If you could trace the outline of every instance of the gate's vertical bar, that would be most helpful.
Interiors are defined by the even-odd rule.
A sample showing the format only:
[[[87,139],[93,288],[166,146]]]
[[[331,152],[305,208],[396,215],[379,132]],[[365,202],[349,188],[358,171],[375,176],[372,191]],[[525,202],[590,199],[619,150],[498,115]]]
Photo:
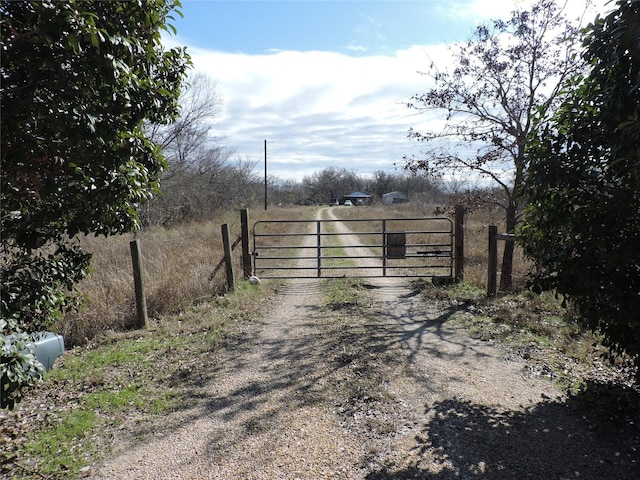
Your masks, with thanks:
[[[255,272],[256,276],[258,273],[258,257],[259,243],[258,236],[259,238],[258,229],[258,224],[261,222],[255,222],[252,229],[253,241],[253,255],[251,256],[252,268],[252,272]]]
[[[221,231],[223,239],[223,243],[225,260],[226,274],[228,289],[229,291],[233,292],[235,288],[234,274],[233,270],[232,253],[228,224],[223,224],[221,227]]]
[[[387,260],[388,246],[387,244],[388,242],[386,226],[386,219],[382,219],[382,246],[383,244],[382,254],[383,276],[386,276]]]
[[[242,253],[243,275],[245,279],[248,279],[252,274],[251,258],[250,254],[249,237],[248,214],[248,209],[241,209],[241,226],[242,248]]]
[[[454,238],[455,242],[454,249],[455,247],[454,256],[454,277],[456,282],[460,282],[464,280],[464,216],[465,212],[463,207],[459,206],[456,206],[455,211],[455,217]]]
[[[321,223],[318,219],[316,222],[317,228],[317,233],[316,231],[317,239],[317,277],[320,278],[322,274],[321,273]]]
[[[497,291],[497,261],[498,257],[497,250],[497,226],[489,225],[488,242],[488,270],[487,293],[488,296],[495,296]]]

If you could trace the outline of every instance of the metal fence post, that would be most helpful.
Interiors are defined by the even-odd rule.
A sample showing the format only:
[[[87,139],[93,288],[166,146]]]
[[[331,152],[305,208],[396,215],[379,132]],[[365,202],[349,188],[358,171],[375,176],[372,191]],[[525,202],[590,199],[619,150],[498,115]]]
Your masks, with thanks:
[[[249,236],[248,213],[248,209],[241,209],[241,227],[242,249],[242,254],[243,274],[245,279],[248,279],[252,274],[252,265],[250,253]]]

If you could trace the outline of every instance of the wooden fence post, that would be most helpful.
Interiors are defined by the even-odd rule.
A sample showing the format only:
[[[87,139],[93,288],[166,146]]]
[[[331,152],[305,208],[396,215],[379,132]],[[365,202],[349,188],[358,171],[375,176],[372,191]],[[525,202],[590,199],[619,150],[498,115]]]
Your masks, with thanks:
[[[136,304],[137,318],[136,327],[140,329],[145,328],[148,322],[146,300],[143,278],[142,271],[142,257],[139,242],[137,239],[130,242],[130,248],[131,252],[133,269]]]
[[[241,209],[241,227],[242,249],[242,254],[243,274],[245,279],[248,279],[252,274],[252,265],[250,253],[249,238],[248,211],[248,209]]]
[[[228,291],[234,291],[235,287],[234,274],[233,268],[232,253],[232,249],[230,239],[229,229],[228,224],[223,224],[221,227],[223,242],[225,261]]]
[[[454,238],[455,242],[454,249],[454,278],[456,282],[460,282],[464,280],[464,216],[465,212],[464,208],[460,206],[455,206],[454,231]]]
[[[488,242],[488,269],[487,292],[487,296],[495,296],[497,292],[497,265],[498,261],[497,242],[497,226],[489,225]]]

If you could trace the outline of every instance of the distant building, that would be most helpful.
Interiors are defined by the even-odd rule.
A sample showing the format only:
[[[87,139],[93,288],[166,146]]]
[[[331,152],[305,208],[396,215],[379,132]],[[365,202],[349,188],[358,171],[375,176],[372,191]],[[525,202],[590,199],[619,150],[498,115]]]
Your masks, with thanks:
[[[366,194],[361,192],[353,192],[344,196],[344,200],[350,200],[355,205],[368,205],[371,199],[371,195]]]
[[[382,203],[387,205],[396,204],[407,203],[409,200],[407,196],[402,193],[398,191],[394,191],[382,195]]]

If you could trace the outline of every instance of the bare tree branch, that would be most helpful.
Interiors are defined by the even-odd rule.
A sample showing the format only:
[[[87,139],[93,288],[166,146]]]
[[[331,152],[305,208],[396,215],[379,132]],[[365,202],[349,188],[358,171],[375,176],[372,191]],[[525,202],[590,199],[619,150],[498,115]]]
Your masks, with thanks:
[[[407,106],[422,113],[434,112],[443,114],[446,121],[443,129],[419,131],[411,128],[407,135],[425,145],[421,159],[406,158],[405,168],[415,172],[420,170],[435,174],[445,172],[466,172],[490,179],[505,193],[502,206],[506,212],[506,227],[509,232],[514,230],[520,209],[520,196],[527,140],[532,128],[532,120],[539,109],[552,111],[559,102],[562,85],[585,65],[576,59],[578,25],[566,19],[561,8],[552,0],[539,0],[528,10],[514,11],[508,21],[497,20],[488,25],[479,25],[468,42],[450,48],[456,66],[451,71],[441,71],[433,64],[427,74],[435,83],[435,87],[413,96]],[[499,173],[505,171],[505,166],[513,173],[513,179],[508,181]],[[510,284],[510,271],[503,270],[503,275]],[[509,268],[511,259],[507,258],[502,261]]]

